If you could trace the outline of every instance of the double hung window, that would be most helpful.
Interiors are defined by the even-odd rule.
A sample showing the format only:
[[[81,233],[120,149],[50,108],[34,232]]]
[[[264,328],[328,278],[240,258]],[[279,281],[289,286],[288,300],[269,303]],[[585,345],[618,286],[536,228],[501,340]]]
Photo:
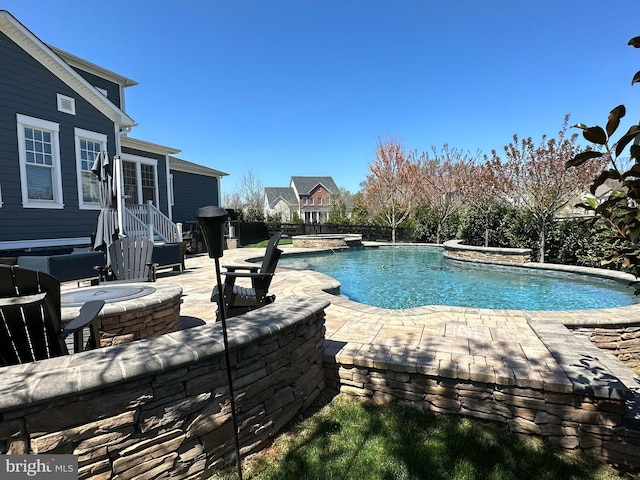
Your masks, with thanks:
[[[74,129],[75,137],[76,163],[79,202],[80,208],[91,209],[100,208],[99,184],[97,176],[91,171],[97,154],[107,150],[107,135],[76,128]]]
[[[59,142],[59,124],[48,121],[17,114],[17,129],[19,153],[21,187],[23,208],[64,208],[63,202]]]

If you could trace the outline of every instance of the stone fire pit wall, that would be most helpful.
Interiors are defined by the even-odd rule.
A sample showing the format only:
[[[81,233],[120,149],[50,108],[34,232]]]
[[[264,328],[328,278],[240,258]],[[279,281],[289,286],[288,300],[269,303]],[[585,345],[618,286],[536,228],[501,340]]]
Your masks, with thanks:
[[[28,364],[0,369],[0,454],[62,453],[79,455],[79,479],[117,479],[197,478],[234,461],[234,437],[225,365],[221,323],[209,324],[134,342]],[[306,409],[322,392],[325,382],[323,365],[324,311],[329,302],[289,297],[255,311],[227,320],[242,456],[258,450],[268,444],[275,434],[298,413]]]
[[[137,298],[105,304],[99,315],[101,328],[101,346],[106,347],[152,337],[156,337],[181,330],[180,313],[182,287],[175,285],[165,285],[153,284],[154,293]],[[64,324],[76,317],[79,311],[79,307],[66,307],[62,307],[62,319]],[[94,289],[109,288],[109,283],[100,287],[93,287]]]

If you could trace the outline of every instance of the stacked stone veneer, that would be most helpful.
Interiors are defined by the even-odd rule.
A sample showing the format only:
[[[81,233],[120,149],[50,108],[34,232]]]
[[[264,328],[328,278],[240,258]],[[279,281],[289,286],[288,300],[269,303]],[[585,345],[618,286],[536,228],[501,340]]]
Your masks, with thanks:
[[[101,318],[102,332],[100,340],[103,347],[121,344],[141,339],[154,337],[181,330],[180,311],[181,300],[179,296],[157,306],[152,306],[125,312],[118,314],[106,315]]]
[[[362,245],[362,235],[358,234],[347,234],[343,235],[339,234],[321,234],[317,235],[301,235],[292,237],[292,243],[293,247],[302,248],[340,248],[360,246]]]
[[[100,340],[102,348],[147,338],[157,337],[169,333],[181,330],[180,312],[182,288],[178,286],[165,286],[157,285],[153,294],[129,300],[105,304],[99,316],[101,333]],[[78,312],[78,308],[64,308],[63,313],[63,322],[70,321]]]
[[[640,369],[640,318],[633,323],[626,325],[595,326],[591,327],[583,326],[578,327],[574,326],[568,326],[577,334],[584,335],[599,348],[609,351],[629,367],[635,369]]]
[[[633,395],[593,384],[590,394],[587,388],[575,388],[576,384],[556,382],[558,378],[536,384],[525,377],[509,376],[497,376],[488,371],[462,374],[454,368],[441,369],[433,361],[380,351],[370,356],[345,356],[341,353],[335,354],[341,347],[329,341],[325,358],[327,390],[384,403],[394,403],[437,413],[456,414],[505,424],[514,433],[538,437],[550,444],[569,451],[580,451],[590,457],[625,469],[636,470],[640,468],[640,431],[637,424],[629,420]]]
[[[65,453],[79,455],[79,479],[109,479],[206,478],[210,470],[234,462],[234,436],[225,364],[221,323],[213,323],[158,337],[29,364],[2,368],[0,379],[0,454]],[[229,341],[242,455],[264,448],[283,426],[318,397],[324,387],[323,350],[325,301],[292,298],[228,320]]]
[[[485,247],[462,245],[460,240],[452,240],[444,243],[444,256],[448,258],[459,260],[505,264],[519,264],[531,262],[531,249],[524,249],[489,247]]]

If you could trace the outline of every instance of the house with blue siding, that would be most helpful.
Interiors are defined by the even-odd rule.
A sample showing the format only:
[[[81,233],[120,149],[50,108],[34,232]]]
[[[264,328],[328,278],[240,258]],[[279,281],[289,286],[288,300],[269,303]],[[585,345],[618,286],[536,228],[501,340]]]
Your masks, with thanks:
[[[220,190],[219,186],[220,178],[227,175],[226,173],[169,155],[169,168],[173,194],[179,196],[179,201],[172,200],[172,217],[174,221],[182,223],[195,221],[195,212],[201,207],[207,205],[220,205],[218,199]],[[212,198],[207,203],[203,197],[203,192],[210,192]]]
[[[220,180],[226,173],[174,157],[179,149],[133,138],[130,134],[137,124],[125,111],[125,90],[137,82],[46,44],[8,12],[0,9],[0,174],[0,252],[60,247],[89,246],[100,209],[97,181],[91,170],[96,154],[104,151],[119,164],[121,215],[133,216],[122,221],[122,234],[136,222],[149,223],[143,216],[153,208],[154,218],[161,216],[170,224],[192,220],[196,209],[205,205],[220,205]],[[157,235],[164,237],[170,235],[158,230]]]

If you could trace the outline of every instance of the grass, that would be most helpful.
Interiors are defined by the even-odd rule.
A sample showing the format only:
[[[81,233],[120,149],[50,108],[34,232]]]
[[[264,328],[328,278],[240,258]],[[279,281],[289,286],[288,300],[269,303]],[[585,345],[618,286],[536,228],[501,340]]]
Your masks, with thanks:
[[[244,246],[241,248],[266,248],[269,240],[265,240],[260,242]],[[278,243],[280,245],[285,245],[292,244],[292,239],[288,238],[281,238]]]
[[[276,438],[273,445],[267,449],[243,460],[243,478],[257,480],[406,480],[413,479],[454,480],[522,480],[526,479],[599,480],[618,480],[623,478],[606,466],[594,465],[578,455],[554,451],[537,440],[517,436],[508,432],[503,425],[472,420],[461,416],[439,415],[410,408],[361,402],[340,396],[308,417],[302,419]],[[211,478],[230,480],[236,478],[235,467]]]

